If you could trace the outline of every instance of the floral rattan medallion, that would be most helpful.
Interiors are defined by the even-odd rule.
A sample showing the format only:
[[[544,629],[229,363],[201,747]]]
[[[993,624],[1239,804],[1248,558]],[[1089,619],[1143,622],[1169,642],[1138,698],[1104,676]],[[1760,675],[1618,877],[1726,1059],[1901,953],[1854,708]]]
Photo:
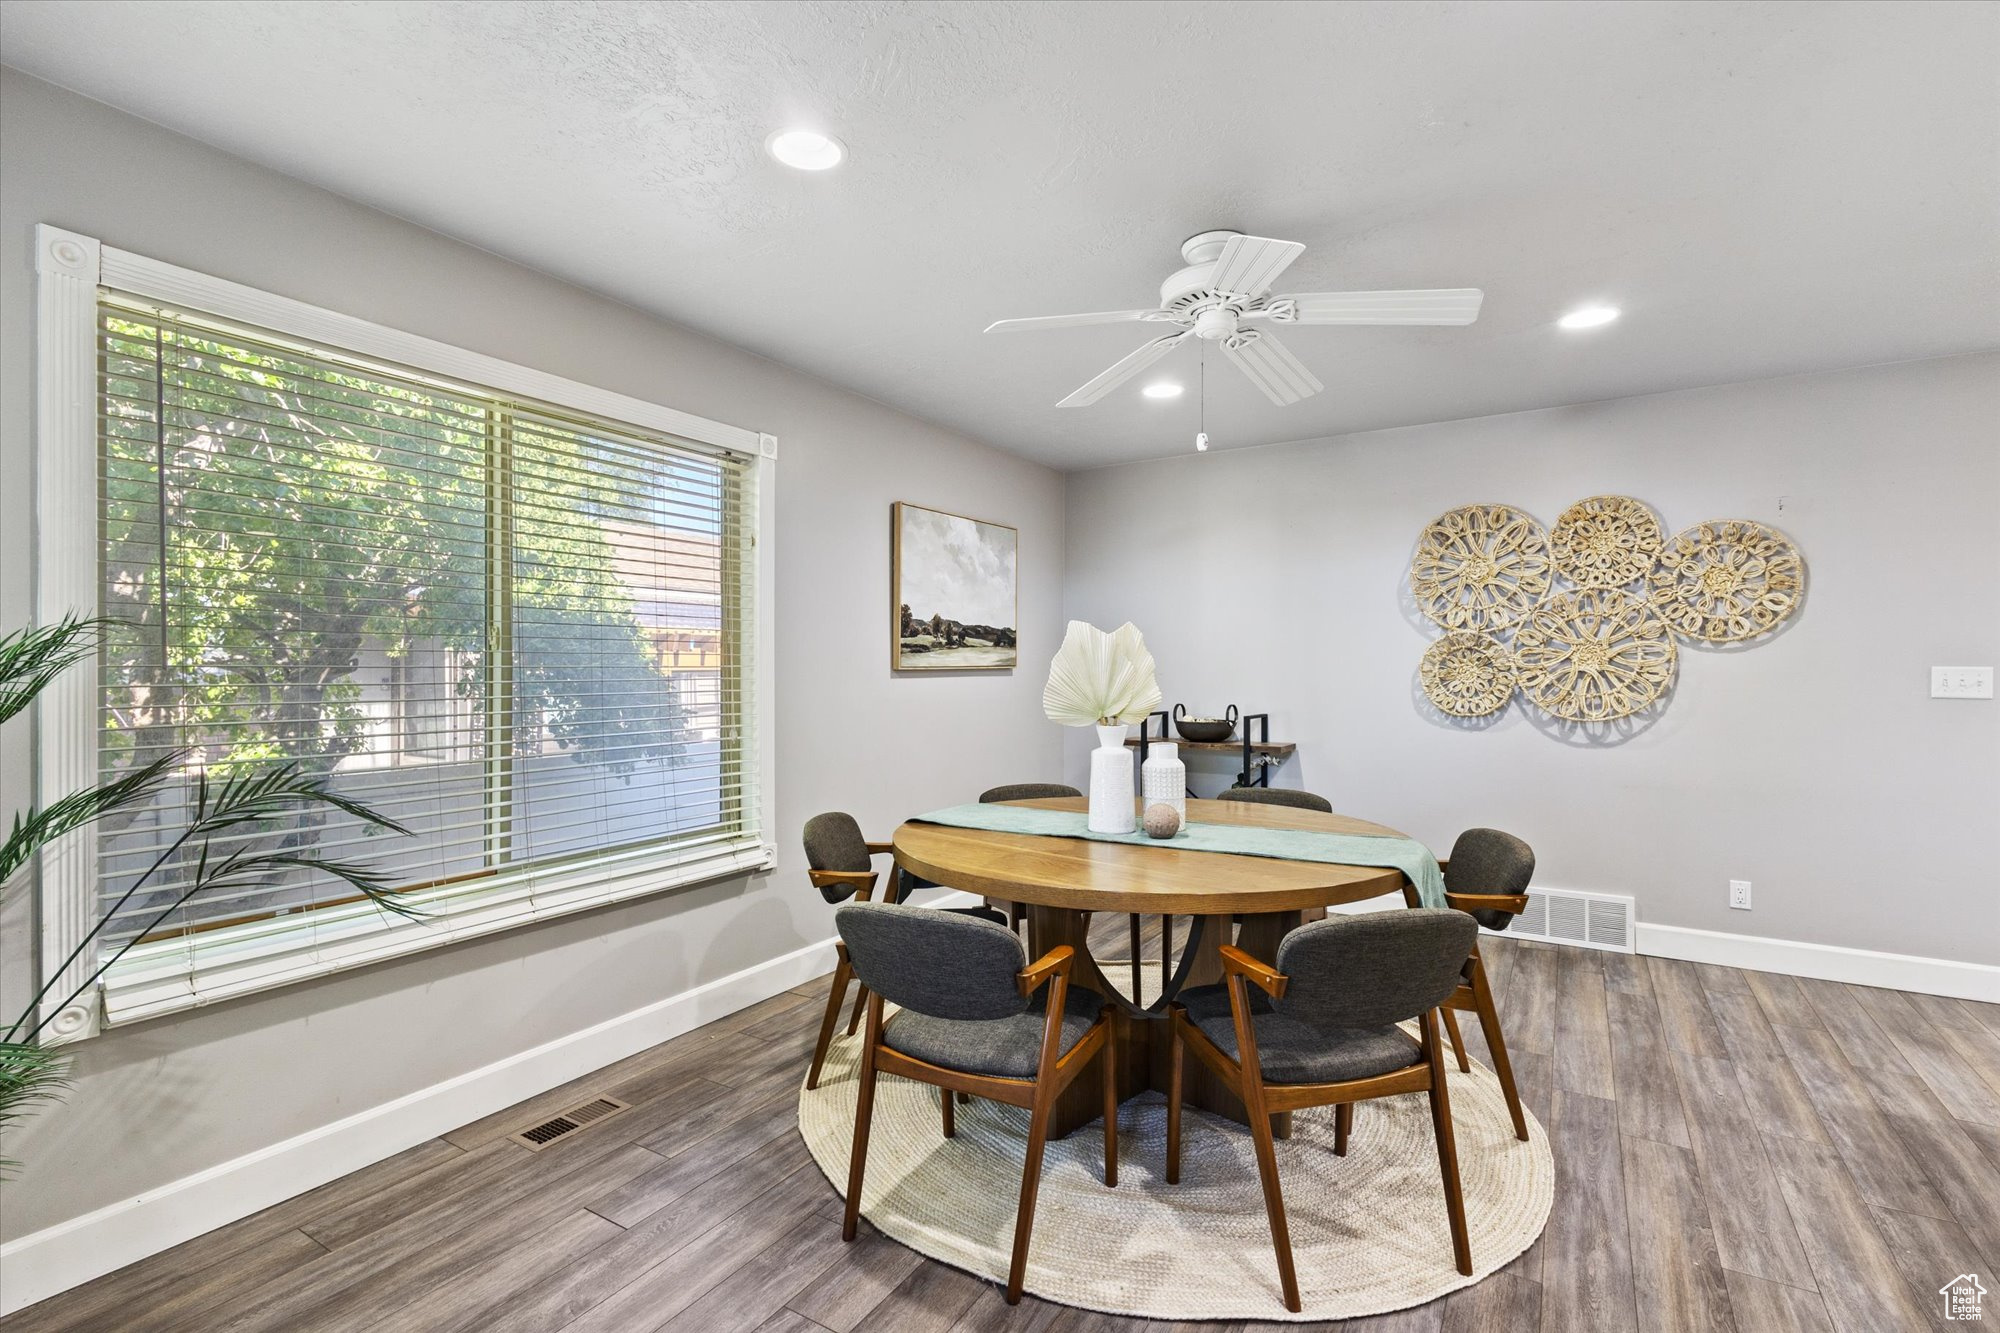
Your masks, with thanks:
[[[1519,686],[1528,702],[1551,716],[1564,721],[1601,722],[1630,716],[1658,702],[1673,682],[1677,663],[1676,645],[1667,625],[1644,598],[1617,590],[1585,589],[1559,594],[1535,608],[1516,629],[1514,654],[1519,670]]]
[[[1442,712],[1459,717],[1479,717],[1496,713],[1505,706],[1516,685],[1516,668],[1513,656],[1496,638],[1478,631],[1455,631],[1432,643],[1423,656],[1419,669],[1422,686],[1427,697]]]
[[[1505,504],[1465,505],[1442,514],[1423,531],[1410,571],[1411,592],[1425,615],[1448,630],[1495,630],[1515,623],[1546,595],[1551,585],[1552,565],[1546,532],[1534,518]]]
[[[1742,642],[1772,631],[1798,608],[1804,590],[1804,563],[1796,547],[1785,535],[1761,523],[1747,520],[1724,520],[1701,523],[1676,535],[1663,549],[1649,592],[1652,605],[1681,636],[1716,643]]]
[[[1552,558],[1560,571],[1580,588],[1621,588],[1649,575],[1665,542],[1658,516],[1644,503],[1629,496],[1599,495],[1577,502],[1562,513],[1551,531],[1549,541]]]

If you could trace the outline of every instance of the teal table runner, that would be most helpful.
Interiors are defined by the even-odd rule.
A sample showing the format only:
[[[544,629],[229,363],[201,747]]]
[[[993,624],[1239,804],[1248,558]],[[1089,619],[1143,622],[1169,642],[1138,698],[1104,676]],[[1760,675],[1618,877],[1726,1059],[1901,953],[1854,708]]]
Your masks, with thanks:
[[[1085,813],[1014,805],[981,803],[955,806],[916,816],[916,821],[996,832],[1082,839],[1193,851],[1257,856],[1290,860],[1393,868],[1402,872],[1417,889],[1421,901],[1428,907],[1445,907],[1443,876],[1435,856],[1422,844],[1401,836],[1344,834],[1310,830],[1189,822],[1174,839],[1156,840],[1139,831],[1128,834],[1090,832]]]

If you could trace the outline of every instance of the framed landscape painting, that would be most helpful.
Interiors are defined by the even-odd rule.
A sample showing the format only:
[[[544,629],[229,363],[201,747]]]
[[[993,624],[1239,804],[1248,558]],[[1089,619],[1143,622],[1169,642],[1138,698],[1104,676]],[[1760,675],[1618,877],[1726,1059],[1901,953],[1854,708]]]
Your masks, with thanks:
[[[892,509],[892,670],[1007,670],[1017,665],[1017,569],[1018,533],[1015,528],[897,501]]]

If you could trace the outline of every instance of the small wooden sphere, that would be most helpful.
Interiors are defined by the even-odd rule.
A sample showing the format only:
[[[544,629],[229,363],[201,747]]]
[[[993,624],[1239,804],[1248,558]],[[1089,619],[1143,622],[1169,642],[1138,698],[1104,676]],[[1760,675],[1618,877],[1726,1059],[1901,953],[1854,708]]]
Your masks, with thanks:
[[[1162,840],[1174,837],[1180,829],[1181,821],[1180,816],[1172,806],[1161,802],[1156,802],[1146,807],[1143,816],[1143,828],[1149,837]]]

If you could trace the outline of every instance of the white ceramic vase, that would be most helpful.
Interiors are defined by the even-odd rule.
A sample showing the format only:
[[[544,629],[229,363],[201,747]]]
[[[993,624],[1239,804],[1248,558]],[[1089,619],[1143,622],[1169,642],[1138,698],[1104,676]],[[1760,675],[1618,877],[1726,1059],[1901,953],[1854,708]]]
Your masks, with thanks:
[[[1093,832],[1120,834],[1134,832],[1136,828],[1134,768],[1131,754],[1124,743],[1129,728],[1124,724],[1100,725],[1096,727],[1100,746],[1091,754],[1091,777],[1089,795],[1088,829]]]
[[[1147,757],[1141,767],[1142,807],[1150,808],[1153,804],[1165,804],[1173,808],[1182,828],[1186,822],[1186,767],[1178,757],[1178,745],[1171,742],[1154,742],[1149,745]]]

